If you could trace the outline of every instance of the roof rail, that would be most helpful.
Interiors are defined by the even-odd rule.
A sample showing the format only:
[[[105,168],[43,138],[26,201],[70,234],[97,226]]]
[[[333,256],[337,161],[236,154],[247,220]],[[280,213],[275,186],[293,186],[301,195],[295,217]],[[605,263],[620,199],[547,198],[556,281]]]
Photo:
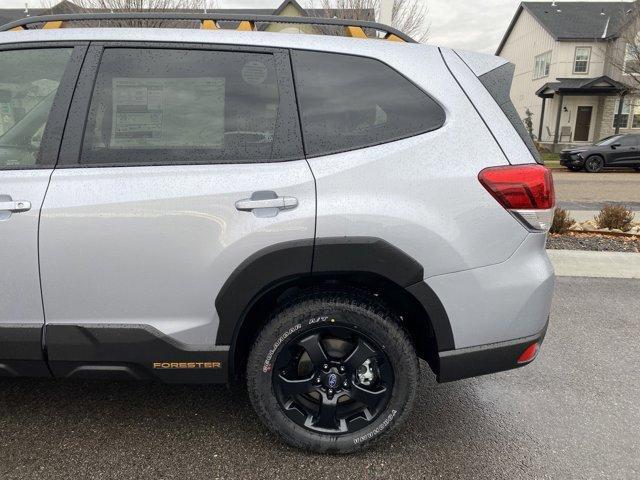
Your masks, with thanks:
[[[366,21],[323,18],[319,17],[289,17],[270,15],[254,15],[203,13],[163,12],[130,12],[126,13],[87,13],[48,15],[28,17],[5,24],[0,27],[0,31],[23,30],[29,29],[28,25],[44,24],[43,29],[64,28],[64,22],[83,21],[120,20],[185,20],[200,21],[202,29],[220,29],[218,22],[240,22],[237,30],[255,30],[255,23],[278,23],[344,27],[346,36],[361,38],[380,38],[368,36],[367,30],[372,30],[384,33],[383,39],[412,43],[416,43],[412,38],[397,29],[378,23]]]

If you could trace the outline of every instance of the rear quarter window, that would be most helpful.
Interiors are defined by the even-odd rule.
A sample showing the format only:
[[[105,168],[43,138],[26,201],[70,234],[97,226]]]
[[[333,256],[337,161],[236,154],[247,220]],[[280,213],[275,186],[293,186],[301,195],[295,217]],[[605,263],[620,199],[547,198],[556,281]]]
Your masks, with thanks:
[[[375,59],[342,54],[304,51],[292,51],[292,59],[306,152],[308,156],[319,156],[381,144],[431,131],[441,127],[445,120],[445,112],[432,98],[392,68]]]

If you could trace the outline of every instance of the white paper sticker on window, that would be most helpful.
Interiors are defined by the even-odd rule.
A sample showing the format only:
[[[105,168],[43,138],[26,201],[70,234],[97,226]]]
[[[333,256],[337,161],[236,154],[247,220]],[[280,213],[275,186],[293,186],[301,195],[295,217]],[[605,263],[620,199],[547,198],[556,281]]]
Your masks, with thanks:
[[[113,78],[113,109],[111,139],[111,147],[173,147],[201,148],[222,147],[224,143],[224,122],[225,78]]]

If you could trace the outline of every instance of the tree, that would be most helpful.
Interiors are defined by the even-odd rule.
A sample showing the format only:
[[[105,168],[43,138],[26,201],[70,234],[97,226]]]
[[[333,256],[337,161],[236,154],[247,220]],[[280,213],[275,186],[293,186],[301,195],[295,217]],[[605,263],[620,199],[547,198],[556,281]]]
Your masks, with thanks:
[[[523,120],[525,127],[529,134],[532,139],[534,139],[533,128],[533,123],[532,116],[534,115],[533,112],[532,113],[528,107],[525,112],[525,117]]]
[[[426,0],[393,0],[392,26],[412,37],[419,42],[425,43],[428,39],[429,27],[427,22],[428,6]],[[315,9],[314,15],[330,18],[336,18],[352,20],[366,20],[371,21],[375,19],[375,12],[379,12],[380,0],[313,0],[312,5]]]
[[[626,3],[621,6],[621,26],[619,27],[618,36],[608,43],[605,54],[606,60],[613,70],[621,74],[629,74],[624,76],[624,81],[634,89],[640,89],[640,5],[637,1],[632,3]]]
[[[49,0],[46,6],[55,13],[80,13],[84,12],[119,13],[141,12],[141,13],[182,11],[203,13],[216,8],[217,0],[80,0],[64,1],[60,3],[54,3]],[[158,27],[177,26],[184,22],[173,20],[116,20],[102,21],[98,23],[116,27]],[[96,24],[96,22],[87,21],[78,23]]]

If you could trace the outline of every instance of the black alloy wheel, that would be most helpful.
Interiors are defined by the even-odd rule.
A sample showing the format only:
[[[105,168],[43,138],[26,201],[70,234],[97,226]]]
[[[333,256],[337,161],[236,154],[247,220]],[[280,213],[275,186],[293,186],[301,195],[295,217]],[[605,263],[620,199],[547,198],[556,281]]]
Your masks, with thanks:
[[[604,158],[595,155],[588,158],[585,162],[584,168],[587,172],[594,173],[598,173],[603,169],[604,165]]]
[[[260,420],[271,430],[292,446],[323,453],[347,453],[361,450],[389,435],[403,423],[410,414],[417,393],[420,368],[412,339],[402,325],[402,319],[376,296],[359,289],[302,292],[274,312],[254,341],[247,363],[247,385],[251,402]]]
[[[288,417],[298,425],[313,431],[338,434],[358,431],[377,419],[387,405],[394,382],[394,373],[387,357],[376,343],[361,332],[347,326],[325,326],[291,339],[278,356],[274,368],[272,382],[279,402]]]

